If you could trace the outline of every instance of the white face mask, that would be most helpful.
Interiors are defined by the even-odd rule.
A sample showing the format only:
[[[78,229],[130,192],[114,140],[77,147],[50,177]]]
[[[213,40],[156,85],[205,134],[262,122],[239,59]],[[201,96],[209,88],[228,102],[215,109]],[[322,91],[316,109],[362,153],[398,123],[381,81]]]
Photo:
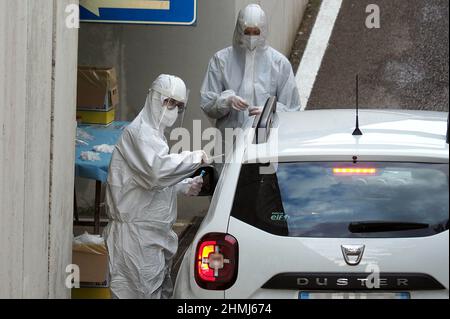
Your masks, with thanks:
[[[178,109],[176,108],[170,110],[166,107],[164,107],[164,109],[160,122],[160,127],[161,125],[164,127],[172,127],[175,123],[177,119],[178,115]]]
[[[247,49],[251,51],[255,50],[258,45],[260,38],[260,36],[258,36],[244,35],[243,42],[244,45]]]

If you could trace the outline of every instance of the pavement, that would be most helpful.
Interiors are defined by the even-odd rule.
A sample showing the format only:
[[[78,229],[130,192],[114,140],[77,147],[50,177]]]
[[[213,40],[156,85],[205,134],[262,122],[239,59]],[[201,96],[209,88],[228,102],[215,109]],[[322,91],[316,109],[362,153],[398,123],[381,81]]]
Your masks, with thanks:
[[[449,56],[449,2],[445,0],[343,0],[338,17],[307,105],[307,109],[340,108],[355,107],[355,76],[358,72],[360,79],[360,108],[380,108],[448,111],[449,90],[448,86]],[[365,22],[367,17],[366,8],[370,4],[376,4],[380,7],[381,29],[367,29]]]

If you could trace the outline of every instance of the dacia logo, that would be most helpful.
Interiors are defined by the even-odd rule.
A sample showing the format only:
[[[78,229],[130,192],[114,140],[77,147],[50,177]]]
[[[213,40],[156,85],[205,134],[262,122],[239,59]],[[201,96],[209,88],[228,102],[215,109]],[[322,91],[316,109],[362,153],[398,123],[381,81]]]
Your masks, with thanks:
[[[355,266],[359,264],[361,261],[364,252],[365,246],[363,245],[341,245],[341,249],[346,263],[351,266]]]

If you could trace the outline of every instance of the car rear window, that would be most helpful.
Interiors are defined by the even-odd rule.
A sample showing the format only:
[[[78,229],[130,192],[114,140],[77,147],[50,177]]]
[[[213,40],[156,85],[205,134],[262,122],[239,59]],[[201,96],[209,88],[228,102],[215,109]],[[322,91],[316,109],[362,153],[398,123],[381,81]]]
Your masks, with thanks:
[[[278,163],[275,174],[261,174],[261,164],[246,164],[242,167],[236,191],[231,216],[274,235],[296,237],[356,238],[421,237],[429,236],[448,230],[449,211],[448,164],[407,163],[387,162],[365,163],[339,162],[299,162],[295,163]],[[418,229],[410,229],[357,232],[352,231],[350,225],[354,223],[417,223],[429,225]]]

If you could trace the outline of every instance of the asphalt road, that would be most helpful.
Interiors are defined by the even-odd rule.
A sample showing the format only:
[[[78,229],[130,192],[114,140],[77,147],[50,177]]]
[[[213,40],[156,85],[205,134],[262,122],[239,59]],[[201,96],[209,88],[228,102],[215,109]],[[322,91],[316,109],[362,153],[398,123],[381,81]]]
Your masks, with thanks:
[[[449,0],[344,0],[339,14],[326,52],[306,109],[337,108],[346,108],[355,106],[355,74],[360,73],[360,108],[382,108],[448,111],[449,87],[448,81],[449,61]],[[366,8],[370,4],[376,4],[380,7],[381,29],[367,29],[365,22],[367,17]]]

